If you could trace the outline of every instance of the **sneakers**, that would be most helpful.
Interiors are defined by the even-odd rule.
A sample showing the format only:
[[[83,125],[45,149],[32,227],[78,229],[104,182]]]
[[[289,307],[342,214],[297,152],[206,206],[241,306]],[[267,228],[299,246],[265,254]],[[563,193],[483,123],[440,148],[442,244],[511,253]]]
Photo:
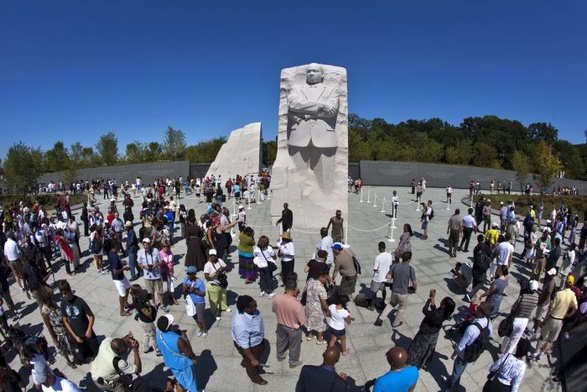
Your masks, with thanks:
[[[296,368],[302,365],[303,363],[303,361],[298,361],[294,364],[289,364],[289,368],[292,369]]]
[[[466,297],[468,302],[471,302],[472,300],[471,294],[467,293],[466,292],[465,297]]]
[[[162,309],[165,313],[169,313],[169,310],[167,306],[162,305],[161,307],[161,311]]]
[[[269,299],[270,299],[274,298],[276,294],[275,293],[271,293],[268,295]]]
[[[543,355],[543,353],[536,353],[529,355],[529,359],[537,361],[540,361],[542,359]]]
[[[218,321],[222,320],[221,319],[221,316],[217,316],[216,319]]]
[[[206,338],[208,335],[208,333],[206,332],[202,332],[200,336],[203,338]]]
[[[195,335],[198,337],[202,337],[203,332],[201,331],[200,331]]]
[[[374,323],[373,325],[379,327],[381,327],[383,323],[384,322],[380,319],[377,319]]]
[[[259,295],[262,297],[266,294],[265,293],[264,291],[261,291]]]
[[[227,308],[225,311],[228,313],[230,313],[232,311],[231,308]]]

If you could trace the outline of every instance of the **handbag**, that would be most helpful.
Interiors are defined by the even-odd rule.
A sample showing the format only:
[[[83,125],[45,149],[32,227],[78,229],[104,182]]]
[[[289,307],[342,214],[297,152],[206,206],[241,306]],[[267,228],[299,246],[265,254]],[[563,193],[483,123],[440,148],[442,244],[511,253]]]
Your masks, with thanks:
[[[513,330],[513,325],[515,316],[513,312],[510,313],[510,314],[499,323],[498,330],[498,334],[500,337],[509,336],[512,334]]]
[[[228,281],[227,276],[225,272],[222,272],[217,275],[217,280],[219,284],[222,288],[227,288],[228,284]],[[216,271],[218,270],[214,265],[212,262],[212,265]]]
[[[265,255],[264,251],[261,251],[262,254],[266,261],[268,265],[267,267],[271,273],[275,272],[277,269],[278,268],[276,263],[268,260],[266,256]]]
[[[487,374],[487,378],[489,381],[493,381],[496,379],[504,365],[507,359],[507,357],[511,354],[507,353],[506,356],[500,365],[495,371],[489,372],[488,376]]]
[[[191,317],[195,315],[196,315],[196,307],[190,295],[188,293],[185,298],[185,306],[187,315]]]
[[[354,256],[352,256],[353,264],[355,269],[357,273],[358,274],[362,274],[362,269],[360,263],[356,257]]]
[[[150,392],[151,390],[150,384],[139,375],[133,379],[132,375],[123,373],[119,368],[118,363],[121,359],[120,357],[116,356],[113,359],[113,366],[119,377],[118,381],[122,386],[125,392]]]

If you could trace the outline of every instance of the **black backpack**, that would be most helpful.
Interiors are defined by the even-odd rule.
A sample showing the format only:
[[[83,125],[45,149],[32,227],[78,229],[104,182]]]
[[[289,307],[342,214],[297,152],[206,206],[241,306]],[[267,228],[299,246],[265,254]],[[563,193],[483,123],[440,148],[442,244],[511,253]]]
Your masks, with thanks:
[[[479,357],[486,349],[489,344],[490,337],[489,328],[489,324],[491,321],[487,318],[488,325],[484,328],[477,322],[473,324],[479,329],[480,333],[476,339],[469,345],[465,347],[464,354],[464,361],[467,363],[472,363],[476,361]]]
[[[434,214],[434,210],[435,209],[431,208],[431,212],[429,216],[429,220],[432,220],[433,219],[435,215]]]

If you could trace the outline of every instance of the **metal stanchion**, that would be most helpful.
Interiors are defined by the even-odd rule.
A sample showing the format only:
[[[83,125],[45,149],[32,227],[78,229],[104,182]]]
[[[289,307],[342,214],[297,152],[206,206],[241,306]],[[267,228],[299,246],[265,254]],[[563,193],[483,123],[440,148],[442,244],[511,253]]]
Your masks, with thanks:
[[[375,193],[374,201],[372,207],[377,207],[376,202],[377,204],[377,196]]]
[[[360,203],[363,203],[363,190],[361,187],[360,194]]]
[[[382,208],[380,212],[383,213],[385,213],[385,208],[384,210],[385,206],[385,197],[383,197]]]

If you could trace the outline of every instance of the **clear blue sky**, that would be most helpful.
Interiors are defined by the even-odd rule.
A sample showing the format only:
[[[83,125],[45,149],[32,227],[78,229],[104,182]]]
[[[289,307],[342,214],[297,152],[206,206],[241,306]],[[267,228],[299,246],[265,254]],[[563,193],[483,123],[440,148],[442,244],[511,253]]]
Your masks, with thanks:
[[[60,139],[68,147],[77,140],[85,146],[94,146],[100,136],[112,130],[118,137],[120,154],[131,141],[161,141],[168,124],[185,132],[189,145],[223,135],[252,122],[261,121],[265,140],[274,138],[277,132],[280,70],[313,61],[347,68],[350,112],[369,119],[379,117],[391,123],[436,117],[458,126],[464,117],[492,115],[524,122],[550,122],[560,131],[559,137],[575,143],[585,143],[584,131],[587,127],[587,36],[585,28],[587,2],[578,0],[561,3],[549,0],[446,1],[266,0],[237,1],[61,0],[0,1],[0,157],[4,158],[9,147],[20,140],[30,146],[48,150]]]

